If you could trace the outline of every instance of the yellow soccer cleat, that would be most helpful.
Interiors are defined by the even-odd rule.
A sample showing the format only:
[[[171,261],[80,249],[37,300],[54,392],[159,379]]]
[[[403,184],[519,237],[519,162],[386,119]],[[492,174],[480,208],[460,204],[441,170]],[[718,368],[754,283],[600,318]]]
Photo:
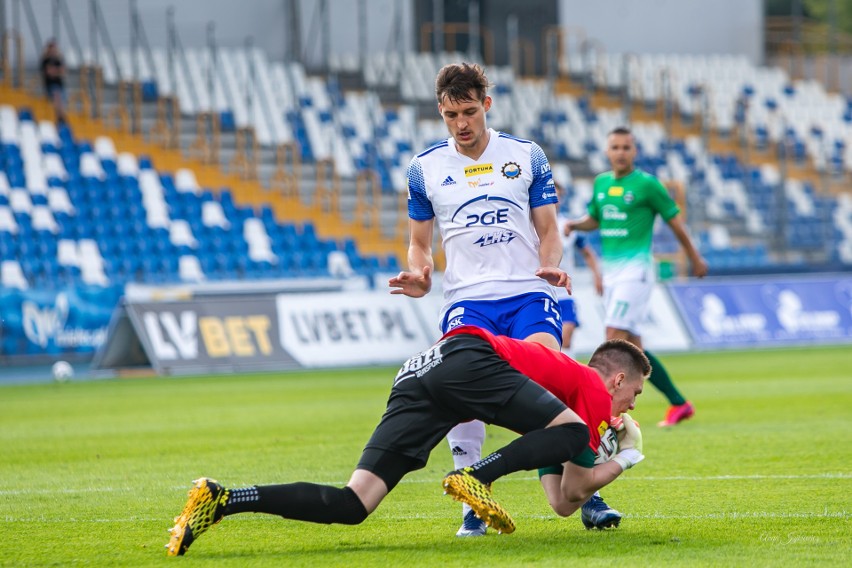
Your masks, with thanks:
[[[515,528],[514,522],[506,510],[494,500],[490,487],[471,475],[472,468],[468,467],[453,471],[446,475],[443,481],[443,486],[446,493],[456,500],[468,504],[479,518],[483,520],[485,524],[500,533],[508,534],[514,532]]]
[[[175,526],[169,530],[171,537],[166,547],[168,556],[179,556],[184,554],[191,545],[195,539],[223,518],[223,510],[228,499],[229,491],[212,479],[206,478],[201,478],[194,481],[194,485],[188,494],[189,498],[180,516],[175,519]]]

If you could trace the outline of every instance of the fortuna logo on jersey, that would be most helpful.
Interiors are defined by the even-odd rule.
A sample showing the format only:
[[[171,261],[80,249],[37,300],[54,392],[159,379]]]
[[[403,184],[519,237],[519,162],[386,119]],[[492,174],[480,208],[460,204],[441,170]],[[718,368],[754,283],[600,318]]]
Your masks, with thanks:
[[[481,247],[489,246],[494,244],[507,243],[511,242],[517,235],[513,231],[507,230],[505,231],[499,231],[486,234],[477,239],[474,244],[477,244]]]
[[[465,177],[471,177],[485,174],[489,174],[494,172],[493,163],[489,163],[487,164],[477,164],[472,166],[468,166],[464,168]]]
[[[444,186],[455,185],[456,183],[451,176],[447,176],[445,180],[441,183],[441,186]]]

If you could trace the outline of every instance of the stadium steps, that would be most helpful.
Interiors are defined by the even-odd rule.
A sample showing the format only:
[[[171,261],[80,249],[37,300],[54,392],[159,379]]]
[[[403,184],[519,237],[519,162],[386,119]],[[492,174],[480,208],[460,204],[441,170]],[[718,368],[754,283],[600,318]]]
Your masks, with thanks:
[[[727,137],[721,136],[711,130],[707,150],[714,154],[734,154],[742,162],[755,167],[767,164],[773,165],[780,170],[781,166],[777,156],[777,149],[773,144],[763,151],[750,146],[745,152],[735,135]],[[559,79],[554,86],[557,93],[569,94],[578,97],[588,97],[593,108],[614,110],[623,109],[624,105],[620,93],[610,93],[605,89],[597,88],[589,95],[584,85],[565,77]],[[842,179],[828,179],[815,169],[809,159],[803,164],[787,162],[787,174],[789,178],[811,183],[820,192],[828,191],[830,195],[838,195],[848,190],[848,184]],[[665,125],[665,119],[663,105],[659,103],[655,109],[648,109],[641,101],[636,101],[630,108],[632,122],[657,122]],[[676,139],[684,139],[690,136],[702,137],[702,128],[699,120],[686,121],[681,118],[680,113],[674,112],[672,118],[672,137]]]
[[[355,220],[356,185],[354,180],[340,179],[340,206],[338,215],[322,214],[313,205],[317,182],[317,171],[314,164],[302,162],[300,166],[301,178],[299,182],[301,201],[306,217],[293,218],[286,213],[280,213],[275,202],[280,197],[272,192],[266,192],[269,197],[259,203],[271,205],[279,220],[297,221],[310,220],[319,228],[320,234],[336,238],[354,237],[363,253],[385,255],[389,253],[397,254],[398,259],[407,256],[407,231],[399,231],[399,207],[385,208],[380,212],[379,235]],[[268,189],[277,168],[275,148],[270,147],[259,147],[258,183]],[[236,133],[223,131],[220,135],[219,154],[219,168],[224,175],[230,173],[236,151]],[[187,156],[190,148],[197,138],[197,128],[195,117],[182,115],[179,143],[182,152]],[[155,102],[143,102],[141,128],[143,138],[147,138],[156,122],[157,106]],[[116,86],[104,85],[105,116],[109,116],[110,109],[118,103],[118,92]],[[215,190],[219,187],[230,187],[239,204],[254,205],[257,201],[240,201],[238,185],[207,186],[198,178],[200,185]],[[67,83],[69,91],[78,88],[77,76],[72,73]],[[290,209],[294,200],[284,199]],[[299,208],[295,207],[296,214],[301,214]],[[192,169],[198,167],[184,164]]]
[[[150,156],[159,170],[173,172],[181,168],[192,168],[200,186],[218,192],[220,188],[230,188],[237,204],[257,208],[268,205],[272,208],[278,221],[297,222],[312,221],[323,238],[354,238],[361,253],[383,255],[394,254],[403,266],[407,253],[407,239],[396,230],[398,219],[389,222],[390,213],[384,210],[378,227],[372,229],[353,219],[354,205],[354,182],[346,183],[341,179],[343,215],[322,210],[313,199],[316,185],[316,170],[312,164],[301,163],[300,199],[287,197],[264,186],[260,181],[246,180],[226,171],[221,166],[209,165],[188,157],[180,150],[162,148],[146,141],[142,136],[118,131],[104,120],[85,117],[69,108],[68,115],[70,125],[78,138],[94,140],[97,136],[106,135],[112,138],[117,151]],[[43,98],[26,91],[1,85],[0,98],[6,104],[30,108],[37,120],[54,120],[52,106]],[[117,105],[117,98],[105,87],[105,105],[104,116],[110,116],[110,104]],[[190,127],[194,133],[195,121],[182,116],[182,136]],[[143,116],[150,119],[154,103],[143,104]],[[267,162],[261,172],[270,177],[275,168]],[[69,81],[69,94],[73,91],[76,81]]]

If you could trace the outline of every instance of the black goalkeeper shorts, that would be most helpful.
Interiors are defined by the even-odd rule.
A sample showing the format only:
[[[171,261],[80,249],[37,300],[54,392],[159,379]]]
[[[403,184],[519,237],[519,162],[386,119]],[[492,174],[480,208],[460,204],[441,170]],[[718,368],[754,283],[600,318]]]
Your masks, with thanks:
[[[385,413],[366,446],[358,466],[379,476],[392,488],[404,474],[425,466],[431,451],[456,424],[475,419],[501,426],[520,433],[543,428],[568,407],[548,391],[512,367],[498,355],[487,341],[476,336],[460,334],[449,338],[408,360],[395,378]]]

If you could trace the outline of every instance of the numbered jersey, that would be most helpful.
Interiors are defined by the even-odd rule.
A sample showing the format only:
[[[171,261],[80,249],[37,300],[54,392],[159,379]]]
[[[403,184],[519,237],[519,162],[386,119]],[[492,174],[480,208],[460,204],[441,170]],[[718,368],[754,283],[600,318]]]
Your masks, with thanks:
[[[646,281],[653,278],[652,238],[655,219],[659,214],[666,222],[679,213],[679,208],[656,177],[635,168],[629,175],[617,179],[612,171],[598,175],[595,180],[593,196],[588,205],[588,214],[599,222],[602,245],[602,259],[604,278],[607,286],[624,281]]]
[[[531,220],[531,209],[557,203],[549,162],[538,144],[489,129],[489,145],[477,161],[459,153],[452,138],[435,145],[412,159],[408,172],[409,214],[411,219],[422,221],[435,219],[441,235],[447,261],[443,283],[445,307],[461,300],[499,299],[537,291],[553,296],[553,289],[547,282],[535,276],[536,269],[540,266],[538,238]]]

